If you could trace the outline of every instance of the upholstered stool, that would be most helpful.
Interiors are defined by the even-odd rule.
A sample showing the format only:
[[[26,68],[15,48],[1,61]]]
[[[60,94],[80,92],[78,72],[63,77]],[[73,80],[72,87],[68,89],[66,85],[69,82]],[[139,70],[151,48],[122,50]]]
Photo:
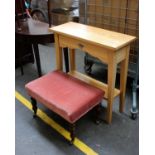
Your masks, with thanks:
[[[54,112],[59,115],[71,124],[71,143],[73,143],[75,137],[74,132],[75,122],[93,108],[98,106],[101,101],[103,97],[104,93],[103,91],[84,82],[71,76],[71,75],[65,73],[61,71],[56,70],[41,77],[31,82],[30,82],[25,86],[28,93],[31,97],[32,104],[34,112],[34,116],[36,115],[37,109],[37,105],[36,100],[41,103]]]

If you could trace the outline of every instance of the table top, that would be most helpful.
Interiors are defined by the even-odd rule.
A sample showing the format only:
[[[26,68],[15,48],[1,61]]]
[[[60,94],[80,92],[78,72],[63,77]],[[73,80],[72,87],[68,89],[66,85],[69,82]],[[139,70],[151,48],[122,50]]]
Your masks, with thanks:
[[[116,32],[103,29],[94,27],[92,26],[88,26],[86,25],[73,22],[70,22],[57,26],[49,28],[50,31],[55,32],[59,34],[67,35],[68,36],[79,39],[79,40],[83,40],[94,44],[105,47],[109,49],[116,50],[129,44],[135,40],[137,38],[134,36],[132,36]]]
[[[31,18],[27,18],[26,21],[23,21],[19,20],[19,24],[21,28],[20,32],[17,28],[18,24],[17,26],[17,22],[14,24],[16,24],[15,28],[15,32],[19,34],[26,35],[33,35],[31,36],[40,35],[49,35],[53,34],[53,33],[49,31],[49,25],[50,24],[46,23],[40,21],[34,20]]]

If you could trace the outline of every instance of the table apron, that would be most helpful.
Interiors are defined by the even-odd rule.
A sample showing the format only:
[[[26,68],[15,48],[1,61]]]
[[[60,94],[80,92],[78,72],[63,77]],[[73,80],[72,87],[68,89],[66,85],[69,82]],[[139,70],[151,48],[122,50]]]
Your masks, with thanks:
[[[128,48],[130,48],[129,44],[128,46],[126,46],[116,51],[115,55],[116,63],[119,63],[124,60],[128,57],[127,52]]]
[[[63,47],[67,47],[71,49],[81,49],[79,50],[84,51],[95,57],[99,59],[105,63],[108,63],[108,61],[109,57],[108,59],[109,52],[114,52],[110,50],[105,48],[98,45],[95,45],[91,43],[84,41],[73,38],[67,36],[59,35],[59,43],[60,47],[65,48]]]

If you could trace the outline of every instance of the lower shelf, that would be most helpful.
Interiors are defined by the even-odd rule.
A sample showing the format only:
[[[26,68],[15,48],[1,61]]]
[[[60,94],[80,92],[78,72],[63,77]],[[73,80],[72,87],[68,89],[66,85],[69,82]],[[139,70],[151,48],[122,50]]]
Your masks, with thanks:
[[[74,77],[79,79],[87,83],[100,89],[104,91],[105,92],[104,97],[104,99],[107,99],[108,97],[108,92],[107,94],[108,86],[108,85],[104,83],[94,79],[88,76],[76,71],[71,71],[67,74],[69,74]],[[115,88],[114,91],[114,97],[118,96],[120,94],[120,90]]]

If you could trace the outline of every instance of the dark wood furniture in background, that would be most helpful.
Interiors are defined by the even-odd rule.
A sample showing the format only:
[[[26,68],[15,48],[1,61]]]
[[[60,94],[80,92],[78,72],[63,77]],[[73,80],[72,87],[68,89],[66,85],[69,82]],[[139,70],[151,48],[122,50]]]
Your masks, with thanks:
[[[52,43],[54,42],[54,38],[53,33],[48,31],[49,25],[46,23],[38,21],[36,21],[30,18],[27,18],[24,22],[19,20],[19,23],[21,30],[18,30],[18,25],[16,21],[16,27],[15,34],[16,40],[22,41],[23,45],[20,49],[23,51],[19,51],[23,53],[21,54],[17,54],[20,55],[20,62],[23,62],[25,55],[32,52],[32,48],[29,48],[30,46],[31,45],[32,45],[36,61],[37,68],[38,72],[39,77],[40,76],[42,75],[40,61],[39,51],[38,44],[48,43]],[[30,51],[25,54],[25,52],[28,47],[29,49],[29,50]],[[21,45],[17,45],[18,47]],[[17,49],[16,53],[18,51]]]
[[[39,77],[40,76],[42,75],[40,61],[39,51],[38,44],[50,43],[54,43],[54,36],[52,32],[49,32],[49,24],[42,22],[34,20],[31,18],[27,18],[26,21],[20,21],[19,19],[19,25],[21,29],[22,30],[18,30],[18,25],[16,21],[16,25],[15,35],[16,39],[16,56],[18,56],[18,63],[21,67],[22,73],[23,73],[22,65],[26,62],[34,62],[33,56],[33,52],[35,56],[38,73]],[[63,49],[64,55],[64,59],[66,72],[70,71],[69,70],[68,53],[68,49],[66,48]],[[24,60],[26,59],[27,61]]]
[[[22,40],[21,39],[17,37],[17,34],[15,37],[15,68],[20,67],[21,69],[22,76],[24,74],[23,69],[23,65],[27,63],[34,63],[34,57],[32,48],[32,44],[29,43],[29,42]],[[20,21],[24,22],[25,20],[26,22],[27,16],[25,10],[24,0],[15,0],[15,27],[16,25],[15,29],[16,33],[17,31],[21,31],[22,34],[22,29],[20,28],[24,26],[21,25],[23,25]]]
[[[76,2],[72,1],[73,2],[69,1],[66,1],[64,4],[64,1],[60,1],[48,0],[47,3],[48,15],[49,27],[51,27],[51,25],[59,25],[65,23],[69,21],[79,22],[79,16],[74,14],[73,11],[78,10],[78,6],[71,6]]]
[[[38,44],[50,43],[54,43],[54,38],[53,33],[48,31],[49,27],[53,26],[50,23],[48,24],[44,22],[33,20],[32,18],[28,18],[25,12],[24,0],[15,0],[15,22],[15,48],[16,58],[15,56],[16,63],[16,67],[20,67],[22,75],[23,75],[23,66],[25,63],[34,62],[34,54],[35,56],[38,73],[39,77],[40,76],[42,75],[40,62],[40,58],[39,53]],[[68,48],[64,48],[63,51],[64,52],[64,56],[66,71],[67,72],[69,71],[68,52]]]
[[[15,68],[21,67],[19,68],[21,68],[21,72],[22,76],[24,74],[23,69],[23,65],[29,63],[34,63],[34,57],[33,53],[32,46],[31,44],[25,41],[25,42],[22,40],[19,39],[21,38],[15,37]]]

